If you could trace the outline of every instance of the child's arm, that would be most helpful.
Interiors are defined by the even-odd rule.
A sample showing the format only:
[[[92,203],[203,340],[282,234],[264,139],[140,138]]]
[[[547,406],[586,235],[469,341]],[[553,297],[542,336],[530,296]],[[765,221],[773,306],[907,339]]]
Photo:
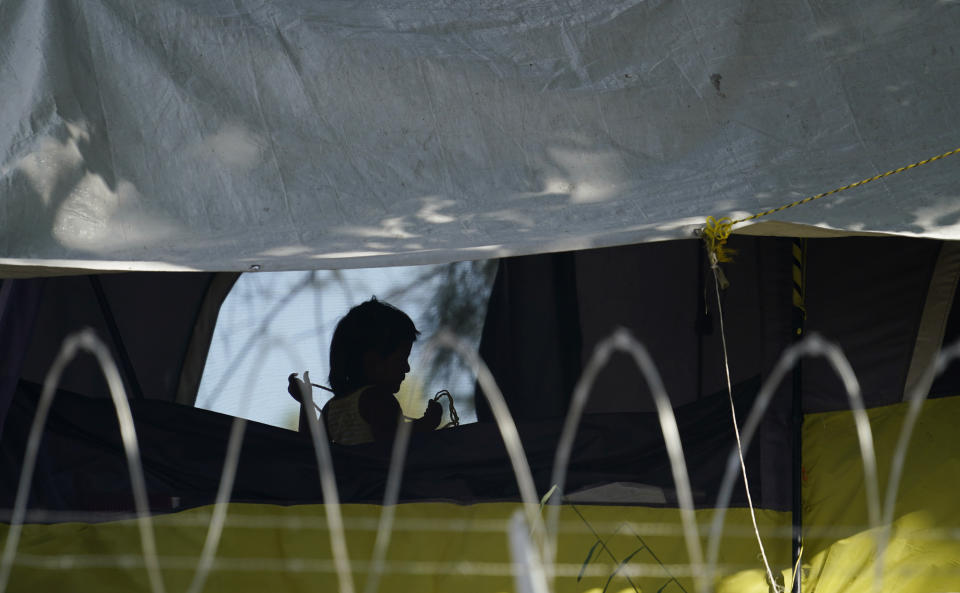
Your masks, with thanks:
[[[393,438],[398,424],[402,419],[402,411],[395,397],[385,389],[374,386],[367,389],[361,396],[359,404],[360,415],[370,424],[375,441],[389,440]],[[426,412],[422,418],[412,421],[411,426],[413,432],[428,432],[436,429],[442,419],[442,407],[438,402],[430,401],[427,406]]]
[[[368,387],[361,395],[359,403],[359,410],[361,417],[370,425],[375,441],[387,441],[392,439],[396,431],[398,423],[402,420],[402,411],[395,397],[386,389],[376,386]]]
[[[442,407],[437,401],[429,400],[427,406],[425,413],[423,417],[412,422],[412,428],[414,432],[427,432],[435,430],[440,423],[442,418]]]

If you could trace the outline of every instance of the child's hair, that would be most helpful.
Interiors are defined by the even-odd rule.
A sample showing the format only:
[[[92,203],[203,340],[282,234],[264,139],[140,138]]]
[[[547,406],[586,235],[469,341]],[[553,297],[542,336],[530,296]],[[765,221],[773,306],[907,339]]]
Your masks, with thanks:
[[[410,318],[404,312],[389,304],[373,298],[355,306],[339,321],[334,332],[330,348],[330,370],[329,379],[330,385],[336,396],[346,396],[367,383],[364,374],[364,354],[372,350],[384,356],[392,352],[401,346],[414,342],[420,333]]]

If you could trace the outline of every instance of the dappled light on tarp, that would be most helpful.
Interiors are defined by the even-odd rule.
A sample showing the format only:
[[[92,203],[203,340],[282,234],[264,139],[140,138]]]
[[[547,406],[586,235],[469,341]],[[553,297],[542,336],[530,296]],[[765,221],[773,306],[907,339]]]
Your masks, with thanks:
[[[686,222],[767,208],[954,147],[958,97],[952,3],[939,2],[908,9],[888,2],[865,13],[850,2],[811,11],[803,1],[774,7],[762,3],[722,2],[694,11],[630,0],[604,5],[484,5],[484,10],[315,4],[243,6],[183,2],[119,6],[98,0],[81,5],[14,2],[6,27],[0,85],[13,90],[0,122],[0,193],[11,217],[0,222],[5,266],[116,269],[278,270],[422,264],[689,237]],[[952,214],[929,215],[956,196],[956,167],[938,166],[840,202],[783,215],[779,220],[806,226],[956,239],[960,232]]]
[[[55,253],[52,246],[43,242],[46,237],[69,251],[78,251],[91,256],[161,244],[175,231],[172,222],[151,209],[132,181],[115,178],[115,172],[97,168],[89,123],[82,121],[74,122],[63,120],[58,123],[60,133],[34,139],[31,150],[3,169],[3,176],[22,189],[13,198],[28,215],[23,222],[30,221],[25,226],[9,219],[9,233],[14,242],[28,246],[35,252],[53,257]],[[143,219],[143,213],[155,214],[148,220]]]

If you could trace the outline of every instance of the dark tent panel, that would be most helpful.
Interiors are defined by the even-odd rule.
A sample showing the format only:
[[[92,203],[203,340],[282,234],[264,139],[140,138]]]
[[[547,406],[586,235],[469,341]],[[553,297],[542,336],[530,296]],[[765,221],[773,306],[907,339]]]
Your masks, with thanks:
[[[2,432],[5,419],[20,377],[22,364],[26,353],[26,345],[31,340],[38,304],[44,281],[40,279],[22,280],[0,279],[0,436]]]
[[[578,371],[598,344],[618,327],[626,327],[647,347],[675,405],[687,404],[726,387],[714,284],[699,242],[690,240],[647,244],[555,255],[538,255],[502,260],[491,299],[481,352],[493,371],[516,417],[545,417],[566,412],[554,402],[568,397],[574,382],[568,378],[571,365]],[[943,242],[900,238],[859,237],[807,240],[806,281],[806,334],[816,332],[841,345],[859,379],[868,407],[902,401],[927,296]],[[729,244],[736,250],[735,262],[721,266],[731,285],[721,293],[732,382],[737,383],[767,375],[791,341],[792,241],[780,238],[734,237]],[[636,367],[627,355],[618,355],[596,383],[587,412],[653,411],[652,398]],[[803,363],[803,411],[814,412],[848,408],[843,387],[823,360]],[[579,352],[573,365],[558,355],[546,355],[569,344]],[[949,335],[960,335],[960,313],[953,307]],[[481,420],[491,419],[482,402],[478,401]],[[561,282],[555,270],[569,267],[573,266]],[[945,386],[941,380],[937,389],[960,388],[960,382]],[[576,299],[570,299],[569,283],[576,283]],[[956,271],[948,279],[956,286]],[[566,387],[556,396],[556,386]]]
[[[562,417],[575,381],[598,343],[619,327],[626,327],[651,353],[674,406],[690,405],[726,390],[720,327],[714,283],[701,242],[692,240],[655,243],[560,254],[530,256],[501,260],[480,349],[496,378],[514,415],[521,418]],[[936,269],[950,288],[957,286],[957,265],[937,267],[944,250],[954,251],[951,245],[938,241],[888,237],[806,239],[806,333],[816,332],[841,346],[859,380],[866,404],[869,408],[902,401],[911,367],[923,367],[933,360],[915,356],[917,343],[929,338],[920,332],[943,335],[946,319],[931,330],[921,324]],[[734,236],[729,243],[736,253],[734,262],[721,266],[730,285],[721,294],[732,384],[763,381],[794,339],[792,239]],[[769,508],[789,509],[792,485],[788,460],[792,446],[791,411],[792,385],[789,379],[782,384],[761,428],[759,447],[763,461],[761,504]],[[617,354],[594,384],[586,413],[653,412],[654,404],[645,380],[628,354]],[[849,409],[848,397],[827,361],[818,357],[801,363],[802,406],[805,413]],[[959,372],[943,377],[936,386],[940,394],[960,393]],[[477,398],[478,420],[493,420],[484,400]],[[718,424],[730,424],[729,410],[716,418]],[[960,326],[954,306],[952,333]],[[578,353],[571,361],[570,347]]]
[[[809,241],[807,265],[807,326],[809,332],[817,332],[840,345],[856,374],[867,405],[874,407],[902,401],[932,275],[944,242],[898,238],[841,238]],[[804,362],[803,385],[804,412],[821,412],[848,408],[841,383],[823,360]]]
[[[203,366],[218,310],[237,275],[201,273],[124,273],[86,276],[70,276],[42,279],[42,296],[36,306],[34,330],[26,343],[21,377],[25,380],[41,385],[66,336],[85,328],[91,328],[110,347],[122,375],[130,397],[176,401],[181,390],[184,371]],[[65,372],[60,385],[63,389],[98,398],[107,394],[102,372],[94,359],[88,355],[81,355]],[[197,372],[192,387],[194,397],[200,376]]]

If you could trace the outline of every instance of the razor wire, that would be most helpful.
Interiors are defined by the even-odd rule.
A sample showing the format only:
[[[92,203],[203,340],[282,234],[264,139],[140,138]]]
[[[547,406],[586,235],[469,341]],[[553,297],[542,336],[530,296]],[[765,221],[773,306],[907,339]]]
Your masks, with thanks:
[[[398,565],[385,560],[391,531],[439,529],[461,530],[464,525],[508,533],[507,521],[455,523],[448,520],[396,519],[383,513],[377,523],[340,517],[335,482],[324,506],[328,510],[326,520],[280,519],[273,517],[227,516],[227,502],[239,455],[243,421],[234,421],[214,510],[212,514],[181,519],[186,523],[206,525],[208,535],[199,560],[157,554],[154,538],[155,524],[147,507],[142,468],[134,428],[118,374],[102,344],[88,331],[68,339],[47,380],[29,440],[28,451],[0,565],[0,592],[6,590],[13,565],[59,570],[101,566],[147,570],[152,591],[164,591],[161,569],[187,566],[196,571],[189,591],[201,591],[206,577],[213,570],[266,570],[337,573],[341,591],[352,591],[352,580],[348,575],[356,570],[369,571],[375,580],[368,580],[367,591],[372,593],[381,574],[470,574],[507,575],[515,572],[513,563],[503,565],[463,562],[417,562]],[[21,527],[28,519],[56,519],[63,515],[45,510],[29,514],[25,505],[45,415],[59,379],[59,370],[81,348],[94,352],[108,378],[128,458],[137,510],[132,525],[140,531],[143,549],[140,555],[117,555],[113,560],[95,556],[67,555],[50,559],[16,553]],[[867,484],[869,528],[878,534],[876,588],[881,588],[884,556],[906,453],[925,393],[916,390],[909,395],[909,409],[900,432],[881,513],[869,425],[852,371],[838,348],[813,335],[785,351],[773,373],[763,385],[743,429],[743,448],[745,452],[778,383],[802,356],[825,356],[842,379],[850,396]],[[224,526],[256,528],[316,529],[329,531],[333,539],[341,538],[345,528],[377,530],[376,552],[370,563],[350,559],[344,543],[333,561],[291,558],[281,560],[216,558],[217,542]],[[694,561],[684,565],[658,566],[633,561],[617,568],[621,576],[673,575],[693,578],[703,590],[711,591],[715,574],[748,569],[754,565],[718,564],[717,552],[737,464],[737,452],[732,451],[710,525],[705,567]],[[508,410],[505,415],[494,415],[509,450],[513,447],[512,462],[525,503],[525,521],[533,535],[545,533],[539,519],[528,466]],[[530,544],[545,552],[538,561],[536,555],[525,555],[529,562],[542,562],[545,576],[602,575],[603,568],[552,561],[552,548],[531,538]],[[406,430],[398,432],[390,465],[384,511],[395,506],[405,453]],[[479,357],[450,334],[440,334],[438,344],[464,351],[486,388],[499,393],[499,389]],[[703,526],[695,522],[678,527],[674,524],[637,524],[639,528],[684,536],[690,546],[690,533],[699,534]],[[311,430],[322,478],[332,479],[332,466],[321,457],[328,446],[315,417]],[[602,349],[636,347],[622,331],[597,347],[594,359],[610,358]],[[942,352],[928,373],[937,377],[960,352],[960,343]],[[562,504],[563,474],[555,473],[566,464],[558,446],[554,476],[558,489],[558,503],[551,503],[551,512]],[[554,539],[558,533],[583,531],[574,524],[549,521],[547,534]],[[955,541],[960,538],[960,529],[944,529],[924,536],[931,539]],[[835,527],[817,530],[817,534],[850,535],[861,526]],[[764,528],[770,536],[789,538],[791,531]],[[753,530],[735,527],[728,535],[751,537]],[[572,408],[566,423],[575,428],[577,420]],[[619,529],[630,523],[604,524],[600,528]],[[89,517],[117,519],[113,516],[90,512]],[[589,393],[589,384],[580,391]]]

